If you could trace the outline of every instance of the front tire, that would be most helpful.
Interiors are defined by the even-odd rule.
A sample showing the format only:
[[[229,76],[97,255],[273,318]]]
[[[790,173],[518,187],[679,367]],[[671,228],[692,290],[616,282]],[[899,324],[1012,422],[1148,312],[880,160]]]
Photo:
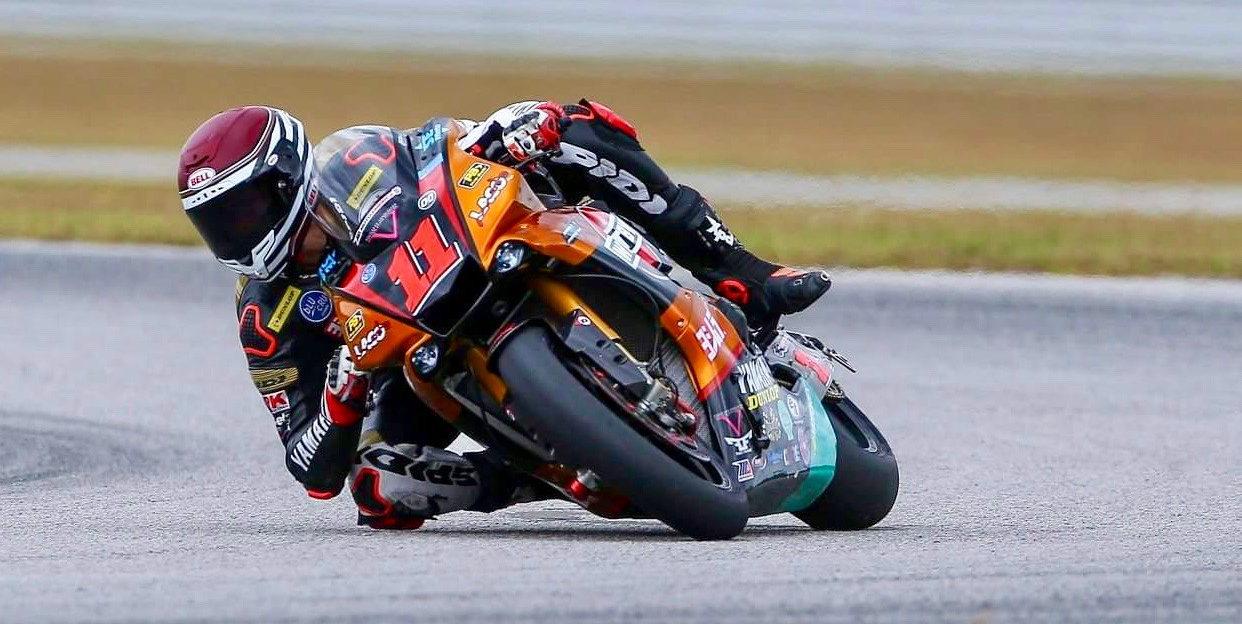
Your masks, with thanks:
[[[727,489],[710,483],[673,459],[627,423],[579,381],[556,354],[549,330],[539,325],[529,325],[508,339],[496,365],[508,387],[509,399],[520,420],[536,432],[539,437],[551,446],[557,460],[573,467],[592,469],[606,484],[628,495],[636,506],[685,535],[701,540],[729,539],[743,532],[749,516],[747,497],[743,489],[729,478]]]
[[[876,427],[847,396],[838,400],[826,399],[822,402],[837,436],[837,460],[836,471],[827,489],[807,508],[793,514],[816,530],[858,530],[868,528],[880,522],[894,506],[899,487],[899,473],[897,463],[890,446]]]

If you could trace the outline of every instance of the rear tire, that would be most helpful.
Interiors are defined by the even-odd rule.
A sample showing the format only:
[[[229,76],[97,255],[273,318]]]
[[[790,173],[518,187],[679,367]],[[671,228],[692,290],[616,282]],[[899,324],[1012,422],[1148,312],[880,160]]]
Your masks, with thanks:
[[[552,447],[556,460],[574,467],[592,469],[604,483],[626,494],[637,507],[681,533],[699,540],[730,539],[744,531],[749,513],[747,497],[743,489],[730,478],[728,490],[709,482],[673,459],[626,422],[584,386],[557,356],[548,329],[531,324],[509,338],[496,364],[508,387],[510,401],[519,419]]]
[[[839,400],[824,399],[823,404],[837,436],[837,460],[836,471],[830,485],[807,509],[793,514],[813,528],[819,530],[856,530],[868,528],[878,523],[887,515],[894,505],[899,490],[899,473],[897,463],[890,446],[876,427],[847,396]]]

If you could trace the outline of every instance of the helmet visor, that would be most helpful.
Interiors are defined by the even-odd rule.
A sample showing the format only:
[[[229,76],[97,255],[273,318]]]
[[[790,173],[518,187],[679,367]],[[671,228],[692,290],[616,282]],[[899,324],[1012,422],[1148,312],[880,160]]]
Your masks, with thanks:
[[[202,205],[187,211],[187,215],[215,256],[223,260],[250,262],[252,250],[290,214],[290,208],[269,183],[247,183],[229,190],[218,197]]]
[[[341,243],[348,243],[352,235],[349,224],[344,215],[330,204],[328,199],[320,194],[314,205],[310,207],[312,217],[331,238]]]

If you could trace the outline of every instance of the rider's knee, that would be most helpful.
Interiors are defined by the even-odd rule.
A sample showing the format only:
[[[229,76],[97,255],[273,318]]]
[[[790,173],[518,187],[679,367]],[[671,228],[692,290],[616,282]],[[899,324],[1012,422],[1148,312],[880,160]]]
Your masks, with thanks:
[[[360,523],[384,528],[395,519],[404,519],[412,523],[441,514],[470,508],[480,497],[482,490],[478,471],[468,459],[444,449],[405,443],[390,444],[373,434],[360,447],[357,461],[351,471],[351,492],[358,507]]]

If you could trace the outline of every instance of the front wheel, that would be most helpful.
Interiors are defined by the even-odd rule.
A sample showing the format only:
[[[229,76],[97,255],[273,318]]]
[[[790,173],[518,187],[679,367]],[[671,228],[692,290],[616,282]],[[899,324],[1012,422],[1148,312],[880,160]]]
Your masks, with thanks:
[[[836,471],[827,489],[807,508],[793,514],[816,530],[857,530],[871,527],[883,519],[894,506],[899,487],[899,475],[897,463],[890,446],[878,429],[847,396],[838,400],[826,399],[822,402],[837,436],[837,460]]]
[[[540,325],[529,325],[508,339],[496,365],[508,388],[509,399],[517,417],[553,448],[555,459],[575,468],[590,468],[607,484],[626,494],[637,507],[685,535],[702,540],[729,539],[741,533],[748,520],[748,502],[744,490],[730,479],[723,487],[710,482],[673,459],[626,422],[580,382],[556,354],[550,332]]]

